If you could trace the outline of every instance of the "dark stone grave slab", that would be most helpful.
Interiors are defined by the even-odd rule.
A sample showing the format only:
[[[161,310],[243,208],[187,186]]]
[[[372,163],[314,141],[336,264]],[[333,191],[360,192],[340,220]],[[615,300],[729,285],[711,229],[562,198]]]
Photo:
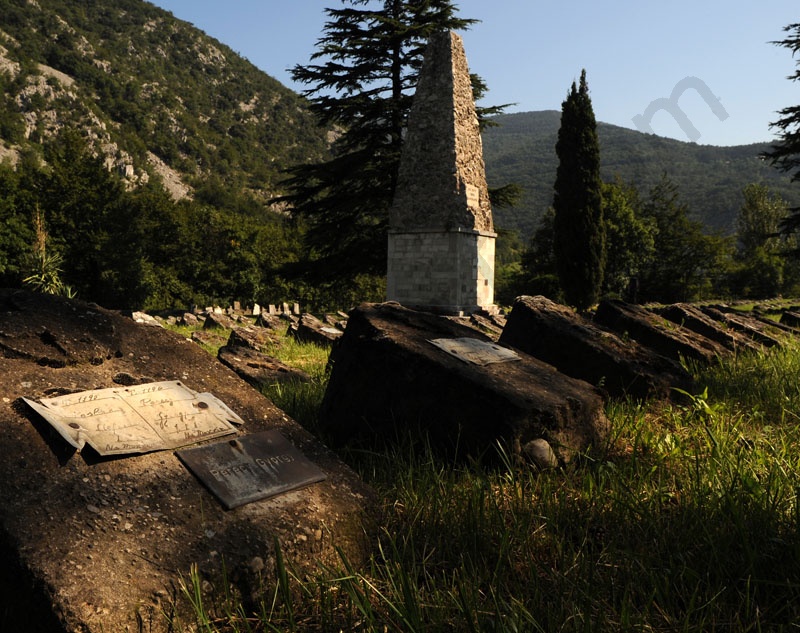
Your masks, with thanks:
[[[201,578],[221,590],[223,560],[233,592],[249,596],[258,583],[250,570],[254,559],[270,570],[275,560],[274,543],[277,538],[286,560],[301,573],[315,573],[320,563],[339,564],[339,550],[357,565],[365,561],[372,510],[377,505],[372,491],[330,451],[262,395],[194,343],[164,329],[138,325],[128,317],[83,302],[13,290],[0,290],[0,455],[0,555],[6,564],[0,575],[0,604],[5,630],[80,633],[131,631],[162,633],[172,630],[166,616],[179,613],[183,622],[191,621],[190,608],[182,599],[177,582],[195,566]],[[102,457],[87,446],[79,453],[21,399],[57,398],[88,390],[112,388],[122,385],[177,380],[199,394],[211,393],[244,420],[237,433],[244,435],[276,430],[328,476],[325,480],[227,511],[170,450],[123,457]]]
[[[331,355],[331,376],[321,409],[320,424],[335,441],[344,444],[400,441],[411,431],[423,429],[437,451],[457,456],[495,456],[498,441],[519,450],[538,438],[548,442],[561,464],[571,460],[577,453],[604,440],[607,430],[601,394],[588,383],[565,376],[554,368],[526,354],[504,351],[519,358],[505,362],[477,363],[434,346],[431,341],[472,339],[484,349],[498,346],[491,339],[472,328],[442,316],[411,310],[392,302],[381,304],[365,304],[351,311],[347,329]]]
[[[729,355],[730,351],[723,346],[703,336],[670,321],[641,306],[617,300],[602,300],[599,305],[594,317],[595,322],[614,331],[620,336],[629,337],[658,353],[674,360],[691,359],[704,363],[712,363],[718,358]]]
[[[759,315],[750,316],[725,310],[721,307],[709,306],[701,306],[701,310],[713,319],[723,322],[731,328],[743,334],[764,347],[781,346],[780,338],[776,335],[781,332],[785,333],[798,334],[800,331],[765,318]]]
[[[699,307],[684,303],[678,303],[660,307],[653,311],[671,321],[722,345],[730,351],[759,351],[762,347],[749,338],[732,328],[728,328],[725,320],[718,320],[703,312]]]
[[[640,398],[657,397],[671,397],[674,386],[689,392],[692,381],[689,373],[675,361],[667,358],[630,339],[625,340],[613,333],[582,317],[569,308],[555,303],[543,296],[521,296],[516,299],[499,342],[523,351],[554,366],[567,375],[584,380],[599,387],[611,396]]]

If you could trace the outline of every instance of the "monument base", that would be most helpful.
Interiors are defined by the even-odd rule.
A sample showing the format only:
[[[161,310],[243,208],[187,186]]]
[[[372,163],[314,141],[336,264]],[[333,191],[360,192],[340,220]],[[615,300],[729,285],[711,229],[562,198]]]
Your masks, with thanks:
[[[497,233],[459,228],[452,230],[421,230],[389,231],[388,240],[387,300],[394,301],[408,307],[446,314],[469,314],[482,310],[493,311],[495,241]]]

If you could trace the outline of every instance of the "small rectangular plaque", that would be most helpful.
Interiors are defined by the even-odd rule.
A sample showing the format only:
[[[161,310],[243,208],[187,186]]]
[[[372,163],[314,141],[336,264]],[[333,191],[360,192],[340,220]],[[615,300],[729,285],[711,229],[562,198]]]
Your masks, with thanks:
[[[449,339],[443,338],[430,340],[429,342],[462,361],[482,366],[492,363],[505,362],[519,360],[519,356],[516,352],[492,342],[466,337]]]
[[[243,420],[212,394],[195,392],[178,381],[165,381],[126,387],[92,390],[36,401],[24,398],[25,402],[38,413],[71,445],[80,451],[87,443],[101,455],[129,454],[176,448],[237,432],[232,424],[243,424]]]
[[[309,460],[276,430],[271,430],[244,436],[228,441],[178,451],[177,455],[186,466],[220,501],[227,510],[321,481],[326,478],[325,473]]]

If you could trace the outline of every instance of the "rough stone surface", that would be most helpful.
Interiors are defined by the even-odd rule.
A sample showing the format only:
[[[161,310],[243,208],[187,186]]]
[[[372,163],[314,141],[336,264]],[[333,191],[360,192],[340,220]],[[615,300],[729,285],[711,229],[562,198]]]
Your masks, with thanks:
[[[531,441],[521,447],[522,455],[531,463],[543,470],[554,468],[558,466],[558,460],[554,452],[548,442],[542,438],[538,438]]]
[[[446,453],[472,456],[493,455],[497,441],[504,441],[508,447],[523,446],[535,439],[546,439],[561,462],[569,461],[576,453],[602,440],[608,431],[600,393],[589,384],[563,375],[551,366],[523,353],[519,353],[519,360],[478,365],[460,360],[431,344],[431,339],[464,337],[492,343],[490,339],[473,329],[440,316],[406,309],[395,303],[363,305],[351,312],[347,330],[332,355],[332,372],[321,410],[321,424],[342,442],[385,441],[406,437],[409,430],[419,428],[428,433],[434,446]]]
[[[428,46],[409,117],[409,124],[399,169],[397,191],[390,213],[390,227],[397,230],[440,229],[462,229],[494,232],[478,120],[475,109],[468,65],[461,38],[453,32],[442,32],[432,37]]]
[[[256,351],[263,352],[266,347],[277,342],[275,336],[266,328],[255,326],[245,326],[243,327],[234,327],[231,331],[227,343],[229,347],[247,347]]]
[[[690,390],[692,377],[678,363],[652,351],[632,340],[625,340],[583,318],[567,307],[557,304],[542,296],[521,296],[516,299],[500,339],[500,343],[519,349],[556,367],[567,375],[598,385],[611,396],[630,396],[635,398],[670,397],[673,387]]]
[[[461,38],[451,31],[433,35],[429,43],[409,116],[409,122],[398,172],[398,183],[389,216],[387,272],[387,297],[404,305],[451,314],[467,313],[492,306],[494,298],[495,235],[486,181],[481,139],[467,62]]]
[[[641,306],[626,303],[619,300],[605,300],[600,302],[594,318],[596,322],[614,331],[620,336],[629,337],[650,348],[657,353],[678,361],[682,358],[693,359],[707,364],[730,353],[725,347],[680,325],[671,322]]]
[[[209,312],[205,320],[203,327],[205,329],[231,329],[236,326],[237,322],[229,316],[222,313],[215,312]]]
[[[762,348],[751,339],[731,328],[722,320],[716,320],[696,306],[684,303],[678,303],[661,307],[655,311],[672,322],[685,327],[705,337],[722,345],[732,351],[757,351]]]
[[[792,310],[787,310],[782,312],[780,319],[780,323],[788,326],[796,328],[800,328],[800,312]]]
[[[289,333],[295,337],[298,341],[312,343],[324,346],[329,346],[336,342],[343,334],[342,330],[327,324],[309,313],[303,313],[296,324],[292,324],[289,329]]]
[[[725,306],[701,306],[701,310],[713,319],[721,321],[733,329],[747,336],[761,345],[768,347],[778,346],[782,344],[780,334],[800,334],[800,330],[781,324],[755,313],[747,314],[735,313]]]
[[[94,633],[113,631],[168,631],[164,613],[170,613],[173,598],[183,611],[176,580],[196,563],[202,579],[219,588],[223,560],[229,578],[244,595],[253,588],[249,564],[259,556],[270,570],[274,561],[273,538],[278,540],[287,559],[300,569],[313,569],[321,561],[336,562],[335,545],[359,561],[365,544],[362,519],[365,509],[374,506],[373,494],[335,456],[274,405],[193,343],[161,328],[141,326],[119,314],[77,301],[0,289],[0,454],[0,549],[4,563],[0,576],[5,630]],[[176,379],[198,392],[211,392],[245,420],[240,435],[275,428],[329,475],[327,481],[227,512],[168,450],[118,459],[101,459],[86,449],[78,455],[20,400],[115,386],[115,379],[124,384]]]
[[[301,382],[310,382],[310,377],[305,372],[290,367],[263,353],[246,346],[233,346],[229,344],[220,348],[218,354],[220,362],[235,372],[238,376],[260,391],[276,383]]]
[[[286,328],[286,322],[281,317],[276,314],[262,312],[257,318],[255,322],[258,326],[269,329],[276,330],[282,330]]]

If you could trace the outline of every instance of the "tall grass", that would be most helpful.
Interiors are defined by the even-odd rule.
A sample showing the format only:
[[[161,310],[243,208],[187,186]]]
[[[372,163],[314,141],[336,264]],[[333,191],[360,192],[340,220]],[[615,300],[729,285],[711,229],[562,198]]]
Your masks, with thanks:
[[[800,627],[800,460],[798,424],[800,350],[794,346],[757,355],[743,356],[697,373],[698,382],[708,388],[688,398],[686,404],[610,402],[607,410],[612,428],[610,439],[563,470],[540,472],[516,465],[499,444],[502,467],[444,463],[422,444],[413,441],[390,452],[345,455],[382,498],[382,528],[369,566],[359,570],[343,559],[336,568],[321,568],[316,578],[297,577],[280,558],[259,608],[248,614],[240,605],[214,609],[201,601],[191,582],[184,586],[197,611],[197,623],[204,631],[509,631],[792,631]],[[316,383],[302,388],[324,392],[324,369]],[[305,394],[294,402],[314,400]]]

